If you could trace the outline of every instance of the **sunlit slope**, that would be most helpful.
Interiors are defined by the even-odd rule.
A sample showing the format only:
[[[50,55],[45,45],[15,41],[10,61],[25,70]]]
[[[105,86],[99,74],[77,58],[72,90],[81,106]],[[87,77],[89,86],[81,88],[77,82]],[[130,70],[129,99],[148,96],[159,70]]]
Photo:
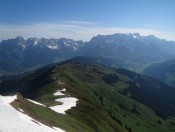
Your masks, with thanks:
[[[67,131],[89,131],[104,132],[108,131],[113,132],[117,131],[121,132],[128,131],[141,132],[139,131],[148,132],[170,132],[175,129],[173,116],[175,116],[175,91],[174,89],[163,84],[158,81],[151,78],[122,69],[108,68],[89,60],[91,58],[77,57],[54,67],[39,70],[32,74],[17,78],[9,81],[3,82],[0,85],[1,94],[13,94],[18,92],[24,96],[17,99],[20,105],[17,105],[35,119],[45,124],[60,128]],[[56,105],[60,105],[62,104],[54,100],[61,98],[65,98],[67,97],[73,97],[77,99],[76,106],[68,110],[63,114],[56,112],[49,108]],[[29,98],[41,103],[47,107],[32,105],[24,98]],[[60,90],[65,89],[62,93],[63,95],[54,96],[54,94]]]

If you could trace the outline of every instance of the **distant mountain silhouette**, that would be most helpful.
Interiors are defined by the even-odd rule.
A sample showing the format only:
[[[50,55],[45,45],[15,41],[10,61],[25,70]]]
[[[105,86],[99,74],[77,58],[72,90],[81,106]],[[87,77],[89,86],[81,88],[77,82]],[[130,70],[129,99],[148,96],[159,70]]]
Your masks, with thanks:
[[[137,33],[133,34],[124,34],[102,35],[98,35],[92,38],[89,42],[77,41],[70,39],[63,38],[59,39],[49,39],[41,38],[43,39],[34,38],[30,38],[26,40],[20,36],[14,39],[4,40],[0,43],[0,68],[1,74],[13,73],[17,73],[22,72],[26,70],[32,70],[45,65],[53,63],[58,62],[77,56],[88,56],[98,58],[100,62],[106,65],[115,67],[119,67],[135,71],[140,72],[146,67],[156,62],[161,62],[175,57],[175,51],[174,53],[175,46],[175,42],[163,40],[156,37],[152,35],[148,36],[142,36]]]

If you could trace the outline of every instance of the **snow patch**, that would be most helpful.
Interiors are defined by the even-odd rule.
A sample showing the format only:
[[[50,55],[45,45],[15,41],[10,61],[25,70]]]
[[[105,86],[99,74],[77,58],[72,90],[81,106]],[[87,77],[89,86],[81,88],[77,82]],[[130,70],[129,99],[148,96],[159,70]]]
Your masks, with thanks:
[[[69,41],[65,42],[66,41],[63,42],[66,47],[70,47],[70,45],[69,43],[68,45]]]
[[[106,43],[112,43],[112,41],[108,40],[106,40]]]
[[[67,114],[64,112],[68,110],[68,109],[72,109],[71,108],[76,106],[76,102],[79,100],[73,97],[66,97],[64,98],[60,98],[55,100],[55,101],[63,103],[60,105],[58,105],[50,107],[48,107],[56,112],[63,114]],[[60,93],[67,90],[64,88],[61,90],[57,90],[57,92],[53,94],[55,96],[64,95],[66,94]]]
[[[78,46],[78,45],[75,41],[74,45]]]
[[[137,38],[137,36],[133,35],[133,38]]]
[[[36,41],[34,41],[34,45],[37,45],[39,43]]]
[[[64,88],[61,90],[59,91],[66,91],[66,89]]]
[[[55,45],[48,45],[46,46],[50,49],[59,49],[59,47]]]
[[[66,94],[64,94],[59,91],[58,91],[52,95],[57,96],[64,95]]]
[[[66,94],[61,93],[67,90],[65,88],[61,90],[56,90],[58,91],[53,94],[55,96],[65,95]]]
[[[21,46],[23,50],[26,48],[26,47],[23,43]]]
[[[73,47],[74,52],[78,49],[75,47]]]
[[[21,112],[25,112],[23,110],[19,108],[20,113]]]
[[[64,112],[72,107],[75,107],[76,106],[76,102],[79,100],[73,97],[67,97],[65,98],[61,98],[54,100],[56,101],[64,103],[62,105],[58,105],[50,107],[51,109],[59,113],[64,114],[66,113]]]
[[[66,91],[66,90],[64,87],[62,90],[57,90],[53,95],[55,96],[64,95],[66,94],[61,93]]]
[[[65,83],[60,81],[57,83],[64,85]]]
[[[55,127],[52,128],[45,125],[39,122],[24,114],[18,111],[11,106],[10,103],[14,101],[17,97],[16,95],[14,96],[1,96],[0,94],[0,118],[0,131],[5,132],[39,132],[65,132],[65,131],[59,128],[55,128]]]
[[[38,105],[46,107],[46,106],[38,102],[28,99],[26,99],[33,103]]]

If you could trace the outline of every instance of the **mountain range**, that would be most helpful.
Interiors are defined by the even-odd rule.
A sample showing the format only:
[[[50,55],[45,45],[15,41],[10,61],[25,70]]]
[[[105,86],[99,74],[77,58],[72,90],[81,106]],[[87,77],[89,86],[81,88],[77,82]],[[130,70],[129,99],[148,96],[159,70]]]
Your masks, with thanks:
[[[165,61],[171,59],[175,57],[175,53],[173,49],[175,49],[175,42],[171,41],[167,41],[156,37],[152,35],[148,36],[142,36],[137,33],[132,34],[124,34],[102,35],[98,35],[94,37],[88,42],[79,41],[75,41],[71,39],[62,38],[60,39],[30,38],[26,40],[22,37],[18,37],[14,39],[3,40],[0,44],[0,67],[1,75],[8,74],[13,74],[26,71],[27,70],[32,70],[51,63],[58,62],[78,56],[87,56],[97,58],[98,61],[108,66],[115,67],[119,67],[127,69],[138,72],[142,72],[144,68],[149,66],[155,63]]]

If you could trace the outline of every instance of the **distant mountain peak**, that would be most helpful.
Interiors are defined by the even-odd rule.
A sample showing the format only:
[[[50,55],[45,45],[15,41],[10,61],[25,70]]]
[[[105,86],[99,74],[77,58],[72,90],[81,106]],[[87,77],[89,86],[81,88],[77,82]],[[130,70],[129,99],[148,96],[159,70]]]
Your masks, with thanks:
[[[38,45],[38,44],[40,41],[40,39],[35,37],[33,38],[26,39],[28,40],[26,41],[30,44],[34,45]]]
[[[27,39],[28,40],[41,40],[39,38],[35,37]]]
[[[142,36],[138,33],[133,33],[133,35],[140,36]]]
[[[21,67],[21,69],[26,68],[38,66],[52,63],[57,61],[61,61],[67,59],[77,56],[89,56],[97,58],[102,58],[102,62],[106,65],[125,68],[132,70],[137,70],[138,66],[142,71],[143,66],[142,68],[139,67],[146,65],[170,59],[175,56],[175,51],[174,53],[175,46],[175,42],[171,42],[157,38],[153,35],[147,36],[143,36],[138,33],[123,34],[118,33],[110,35],[98,35],[94,37],[88,42],[79,41],[75,41],[72,39],[62,38],[58,39],[54,38],[49,39],[45,38],[30,38],[25,40],[23,37],[19,36],[16,38],[5,40],[0,43],[0,68],[9,69],[13,69],[18,71],[19,67]]]
[[[25,40],[22,36],[18,36],[14,39],[20,41],[25,41]]]
[[[148,35],[147,38],[154,39],[158,39],[156,36],[152,35]]]
[[[131,34],[133,38],[138,38],[136,39],[141,38],[143,37],[138,33],[134,33],[132,34]]]

